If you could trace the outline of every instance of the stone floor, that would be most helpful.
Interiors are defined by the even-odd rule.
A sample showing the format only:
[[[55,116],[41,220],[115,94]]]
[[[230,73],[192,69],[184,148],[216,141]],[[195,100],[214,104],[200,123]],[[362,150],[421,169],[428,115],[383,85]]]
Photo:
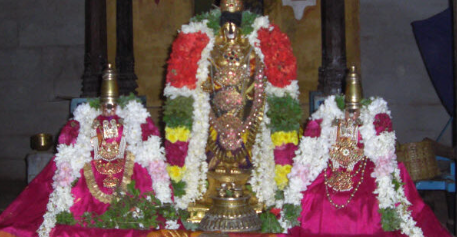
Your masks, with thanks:
[[[449,229],[455,229],[452,227],[453,221],[449,220],[448,215],[448,209],[446,193],[443,191],[422,191],[420,194],[424,200],[434,211],[437,217],[441,223]],[[16,181],[0,180],[0,212],[2,212],[20,193],[27,185],[25,181]]]

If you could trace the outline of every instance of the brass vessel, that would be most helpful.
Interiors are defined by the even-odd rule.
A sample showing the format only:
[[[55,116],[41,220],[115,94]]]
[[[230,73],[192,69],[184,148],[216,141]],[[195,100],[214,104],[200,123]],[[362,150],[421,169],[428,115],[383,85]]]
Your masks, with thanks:
[[[31,144],[31,148],[34,150],[41,151],[45,151],[49,150],[52,146],[53,145],[52,134],[40,133],[32,136],[31,136],[30,140]]]

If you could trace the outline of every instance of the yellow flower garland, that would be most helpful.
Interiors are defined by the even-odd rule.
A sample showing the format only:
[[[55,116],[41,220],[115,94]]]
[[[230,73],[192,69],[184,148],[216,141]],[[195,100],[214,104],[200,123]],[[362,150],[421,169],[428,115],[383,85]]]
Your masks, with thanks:
[[[298,137],[297,131],[283,132],[285,131],[278,131],[280,132],[276,132],[271,135],[271,139],[273,143],[276,147],[281,146],[285,144],[292,143],[297,146],[299,138]]]
[[[292,167],[291,165],[276,165],[275,168],[275,178],[274,178],[277,185],[278,189],[282,190],[286,187],[288,183],[288,179],[287,176],[290,172]]]
[[[165,130],[166,135],[166,139],[171,142],[174,143],[177,141],[187,142],[189,138],[190,132],[190,130],[185,127],[178,127],[174,128],[166,127]]]
[[[181,167],[177,166],[167,166],[167,171],[171,179],[176,182],[176,183],[181,181],[186,170],[186,168],[185,166]]]

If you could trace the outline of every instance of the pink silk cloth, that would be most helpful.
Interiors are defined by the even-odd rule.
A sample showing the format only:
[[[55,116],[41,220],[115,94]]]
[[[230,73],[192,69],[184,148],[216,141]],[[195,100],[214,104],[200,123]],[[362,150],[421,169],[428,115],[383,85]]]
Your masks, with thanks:
[[[304,197],[302,201],[302,211],[299,220],[302,226],[293,228],[289,233],[294,236],[307,236],[311,235],[324,236],[405,236],[398,231],[392,232],[384,232],[381,226],[381,216],[379,212],[378,202],[375,194],[373,194],[376,187],[375,179],[371,177],[375,164],[368,159],[363,182],[347,207],[339,209],[336,209],[329,201],[326,195],[324,173],[323,171],[304,193]],[[404,186],[405,194],[411,203],[412,218],[416,221],[418,226],[423,230],[424,236],[431,237],[444,237],[451,236],[436,218],[432,210],[423,202],[416,189],[403,164],[399,164],[402,180],[405,184]],[[334,203],[339,204],[344,204],[349,197],[352,191],[335,193],[331,192],[329,187],[329,192]],[[328,174],[331,170],[327,170]],[[353,182],[358,182],[358,179]]]

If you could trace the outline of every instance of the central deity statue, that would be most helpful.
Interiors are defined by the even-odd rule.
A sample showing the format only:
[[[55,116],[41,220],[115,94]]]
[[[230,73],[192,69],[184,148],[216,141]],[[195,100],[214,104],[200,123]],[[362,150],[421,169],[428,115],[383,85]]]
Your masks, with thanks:
[[[275,206],[275,195],[285,187],[292,162],[292,157],[297,146],[301,111],[298,101],[298,87],[296,79],[296,61],[286,35],[279,30],[277,26],[270,24],[268,18],[243,10],[243,2],[239,0],[222,0],[219,8],[192,18],[190,24],[183,26],[174,43],[168,64],[167,82],[164,93],[167,98],[164,115],[166,139],[165,144],[167,158],[170,165],[168,169],[172,182],[177,206],[190,212],[189,221],[197,223],[201,221],[201,229],[208,230],[247,231],[260,227],[256,213],[262,212],[266,206]],[[229,212],[244,219],[245,221],[217,220],[227,223],[228,229],[207,228],[213,222],[204,220],[218,216],[230,216]],[[248,219],[253,220],[248,226],[240,226]],[[226,208],[236,206],[235,209]]]
[[[209,93],[211,102],[210,119],[211,132],[217,135],[216,139],[209,139],[207,148],[209,152],[208,156],[209,170],[228,171],[235,171],[241,168],[251,168],[252,164],[249,152],[252,148],[258,128],[258,122],[262,119],[265,97],[263,88],[265,84],[263,66],[258,57],[254,52],[247,39],[241,37],[239,26],[240,22],[232,22],[224,18],[221,22],[222,26],[210,58],[210,75],[202,86],[203,90]],[[224,5],[222,9],[228,8]]]

